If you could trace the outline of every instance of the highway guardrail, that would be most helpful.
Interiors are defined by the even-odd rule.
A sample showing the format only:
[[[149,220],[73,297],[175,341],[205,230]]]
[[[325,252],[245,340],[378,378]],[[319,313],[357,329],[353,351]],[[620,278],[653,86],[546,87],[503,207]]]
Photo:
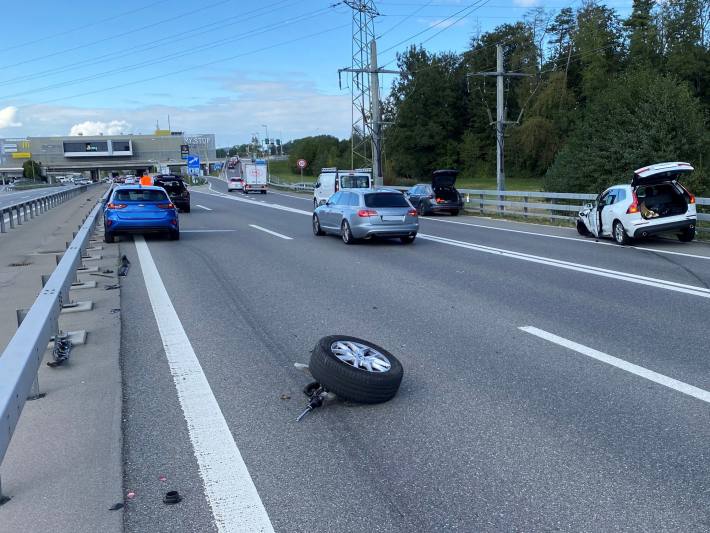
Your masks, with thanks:
[[[88,187],[84,185],[60,191],[51,193],[29,200],[8,205],[0,208],[0,233],[7,233],[8,225],[11,230],[17,225],[21,225],[25,222],[74,197],[86,191]],[[8,220],[6,223],[6,216],[8,216]]]
[[[104,200],[109,193],[110,188],[89,214],[64,253],[61,259],[5,349],[0,356],[0,468],[25,403],[33,391],[36,395],[39,391],[37,377],[38,371],[52,337],[59,332],[58,319],[64,305],[70,302],[69,291],[76,276],[76,272],[94,229],[103,212]],[[0,504],[3,499],[0,482]]]

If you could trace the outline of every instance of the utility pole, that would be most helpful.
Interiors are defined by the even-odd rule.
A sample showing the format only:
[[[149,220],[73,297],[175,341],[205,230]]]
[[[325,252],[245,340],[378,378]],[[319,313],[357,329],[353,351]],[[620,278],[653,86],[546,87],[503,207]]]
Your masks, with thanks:
[[[496,77],[496,140],[497,154],[496,175],[497,191],[505,191],[504,148],[504,137],[506,124],[517,124],[519,121],[506,121],[506,113],[504,87],[504,78],[520,78],[532,75],[521,73],[505,72],[503,49],[502,45],[496,45],[496,72],[481,72],[474,74],[480,76]]]

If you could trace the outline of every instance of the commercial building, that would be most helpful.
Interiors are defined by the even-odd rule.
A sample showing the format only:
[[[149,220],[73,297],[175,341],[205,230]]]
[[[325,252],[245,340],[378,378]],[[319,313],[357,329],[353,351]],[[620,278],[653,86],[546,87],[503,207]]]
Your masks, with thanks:
[[[30,137],[19,139],[0,139],[0,175],[8,176],[21,174],[22,164],[29,159],[39,162],[47,175],[76,172],[85,173],[95,180],[111,172],[124,172],[139,173],[145,170],[156,171],[167,166],[172,173],[187,174],[187,156],[198,156],[203,172],[209,171],[209,165],[216,162],[215,134],[188,134],[159,130],[152,135],[113,135],[50,137]]]

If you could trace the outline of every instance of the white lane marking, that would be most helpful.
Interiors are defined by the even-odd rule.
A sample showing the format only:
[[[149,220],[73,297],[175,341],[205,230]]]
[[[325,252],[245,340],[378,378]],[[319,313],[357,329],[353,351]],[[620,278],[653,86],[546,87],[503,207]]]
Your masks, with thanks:
[[[212,211],[214,209],[209,208],[199,204],[196,204],[196,206],[204,210],[208,211]]]
[[[621,249],[634,250],[641,250],[672,255],[676,255],[698,259],[706,260],[710,260],[710,256],[705,256],[681,252],[671,251],[639,246],[633,246],[621,247],[615,243],[596,240],[589,238],[572,237],[548,234],[536,232],[497,227],[451,220],[439,219],[431,217],[422,217],[426,220],[437,222],[467,226],[498,231],[522,234],[548,238],[566,240],[584,243],[611,246]]]
[[[706,298],[710,298],[710,289],[654,278],[623,272],[549,258],[481,245],[420,233],[418,238],[448,245],[472,250],[536,263],[619,280],[634,283],[646,285]],[[250,200],[232,197],[224,194],[201,192],[201,194],[208,194],[246,203],[311,216],[313,211],[307,211],[274,204],[263,204]]]
[[[180,232],[183,233],[209,233],[234,232],[238,230],[232,229],[190,229],[186,230],[181,228]]]
[[[147,290],[186,422],[188,431],[205,489],[205,494],[212,511],[217,529],[221,532],[273,532],[273,527],[246,466],[203,371],[199,361],[175,310],[144,238],[138,235],[134,240]]]
[[[267,233],[285,240],[293,240],[293,238],[287,236],[267,229],[257,225],[251,224],[248,225],[253,228]]]
[[[710,392],[637,365],[599,351],[532,326],[518,327],[525,332],[592,358],[669,388],[703,401],[710,404]]]
[[[308,197],[308,198],[302,196],[298,196],[270,190],[269,193],[272,194],[298,199],[307,201],[312,202],[312,197]]]
[[[706,298],[710,298],[710,289],[654,278],[618,271],[596,267],[517,252],[509,250],[501,249],[435,236],[419,233],[418,238],[444,244],[472,250],[546,265],[629,282],[646,285]]]

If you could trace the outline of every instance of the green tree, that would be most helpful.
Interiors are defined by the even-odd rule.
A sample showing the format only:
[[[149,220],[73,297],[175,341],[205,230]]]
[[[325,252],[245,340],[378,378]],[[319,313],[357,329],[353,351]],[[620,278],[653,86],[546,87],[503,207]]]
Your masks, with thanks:
[[[660,64],[660,42],[658,28],[655,23],[653,11],[655,0],[634,0],[632,14],[622,23],[628,35],[628,60],[632,67],[644,66],[658,68]]]
[[[22,166],[23,170],[23,177],[25,178],[42,180],[46,179],[42,175],[42,169],[41,164],[31,159],[24,162]]]
[[[671,76],[660,76],[651,69],[638,69],[630,72],[613,81],[608,88],[592,100],[578,126],[545,175],[544,186],[547,191],[598,192],[611,184],[628,181],[633,170],[647,164],[663,161],[686,160],[700,167],[705,146],[706,124],[704,111],[698,99],[692,95],[688,87]]]

